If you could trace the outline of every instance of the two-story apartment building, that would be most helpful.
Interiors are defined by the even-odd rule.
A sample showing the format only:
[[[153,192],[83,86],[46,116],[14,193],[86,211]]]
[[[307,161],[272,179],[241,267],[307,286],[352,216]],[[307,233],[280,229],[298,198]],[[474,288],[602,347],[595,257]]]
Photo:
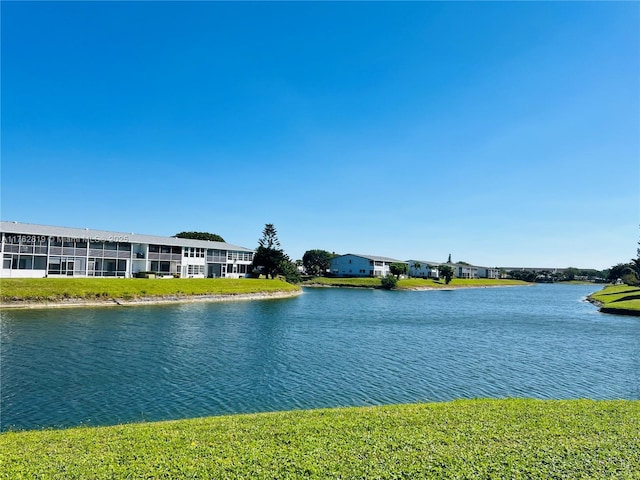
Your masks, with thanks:
[[[70,277],[134,277],[137,273],[149,271],[168,276],[174,275],[186,278],[221,277],[232,278],[241,278],[251,274],[254,250],[222,242],[218,242],[65,227],[50,226],[2,221],[0,225],[2,262],[0,278]]]
[[[390,273],[390,265],[397,262],[406,263],[392,258],[386,257],[368,255],[352,254],[347,254],[334,257],[331,261],[330,271],[332,275],[343,277],[383,277]]]
[[[409,276],[413,277],[422,278],[439,278],[439,271],[438,269],[439,263],[435,262],[426,261],[420,260],[407,260],[409,267]]]
[[[490,267],[478,266],[478,277],[480,278],[497,279],[501,278],[500,268]]]

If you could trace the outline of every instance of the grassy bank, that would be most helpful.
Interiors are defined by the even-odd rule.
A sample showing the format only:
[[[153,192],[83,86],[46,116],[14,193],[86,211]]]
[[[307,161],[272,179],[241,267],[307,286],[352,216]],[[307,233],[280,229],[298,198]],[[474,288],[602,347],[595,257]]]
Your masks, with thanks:
[[[348,408],[215,417],[178,421],[62,430],[11,432],[0,434],[0,477],[10,479],[55,478],[65,479],[140,478],[483,478],[639,478],[640,466],[639,435],[640,401],[618,401],[460,400],[455,402],[360,408]]]
[[[630,315],[640,316],[640,288],[626,285],[618,285],[614,286],[610,285],[601,290],[590,295],[588,299],[599,306],[601,311],[605,313],[625,314]]]
[[[454,278],[448,285],[443,281],[437,281],[432,279],[411,278],[398,280],[397,289],[445,288],[469,287],[507,286],[520,285],[527,285],[527,283],[519,280],[469,279],[460,279]],[[303,285],[314,286],[349,287],[368,288],[381,288],[381,278],[341,278],[315,277],[304,282]]]
[[[39,279],[0,279],[0,299],[3,303],[31,301],[53,302],[70,299],[93,300],[123,299],[127,300],[145,297],[224,295],[252,294],[297,291],[298,287],[279,280],[251,279],[159,279],[75,278],[65,279],[43,278]]]

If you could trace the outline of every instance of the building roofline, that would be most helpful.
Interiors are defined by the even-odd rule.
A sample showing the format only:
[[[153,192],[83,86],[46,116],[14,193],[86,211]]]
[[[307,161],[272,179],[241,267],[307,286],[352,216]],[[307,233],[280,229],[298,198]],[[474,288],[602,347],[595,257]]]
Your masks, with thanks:
[[[33,235],[53,236],[100,241],[111,241],[125,243],[139,243],[186,247],[206,248],[224,250],[253,252],[254,250],[224,242],[209,241],[141,234],[82,228],[54,226],[6,221],[0,221],[0,232]]]
[[[349,255],[375,261],[382,261],[394,263],[406,263],[404,261],[387,257],[370,255],[362,254],[351,253],[347,253],[347,254],[340,255],[336,257],[333,258],[337,258],[342,257]]]

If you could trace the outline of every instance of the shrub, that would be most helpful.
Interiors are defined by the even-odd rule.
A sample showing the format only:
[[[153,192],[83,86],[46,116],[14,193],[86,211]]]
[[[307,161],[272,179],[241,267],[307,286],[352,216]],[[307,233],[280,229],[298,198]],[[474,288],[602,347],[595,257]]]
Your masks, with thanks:
[[[383,289],[387,289],[389,290],[395,288],[397,284],[398,280],[394,275],[390,274],[387,275],[381,279],[381,285]]]

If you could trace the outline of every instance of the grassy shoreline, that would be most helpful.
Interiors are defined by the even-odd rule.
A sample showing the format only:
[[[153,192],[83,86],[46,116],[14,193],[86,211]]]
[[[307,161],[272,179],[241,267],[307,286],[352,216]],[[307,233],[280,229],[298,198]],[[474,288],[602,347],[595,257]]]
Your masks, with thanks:
[[[601,290],[593,293],[587,297],[587,300],[599,307],[601,313],[606,313],[623,315],[640,316],[640,288],[626,285],[610,285],[605,287]]]
[[[1,478],[341,478],[637,478],[640,467],[639,435],[640,401],[622,401],[501,399],[497,400],[457,400],[451,402],[312,410],[224,416],[164,422],[56,430],[5,432],[0,435]]]
[[[399,280],[396,289],[401,290],[420,290],[443,289],[468,288],[478,288],[531,285],[532,284],[519,280],[497,279],[463,279],[453,278],[449,284],[445,284],[443,280],[439,281],[432,279],[411,278]],[[337,287],[360,288],[381,288],[381,279],[368,277],[356,278],[345,278],[315,277],[302,283],[303,286],[310,287]]]
[[[231,300],[292,296],[302,293],[300,287],[278,280],[254,279],[107,279],[101,278],[55,279],[44,278],[40,279],[0,279],[0,303],[3,308],[73,306],[122,305],[132,305],[156,303]]]

